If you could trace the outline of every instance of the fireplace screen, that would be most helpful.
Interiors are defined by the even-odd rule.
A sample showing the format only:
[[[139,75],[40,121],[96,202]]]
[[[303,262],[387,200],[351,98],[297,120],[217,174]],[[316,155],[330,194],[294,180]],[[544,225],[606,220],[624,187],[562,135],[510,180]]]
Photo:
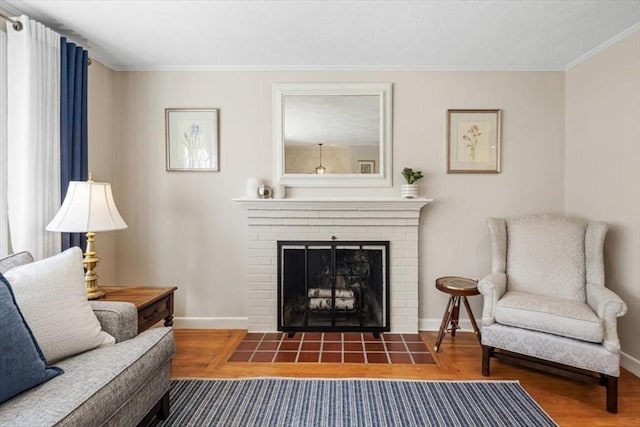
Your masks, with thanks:
[[[390,330],[389,319],[389,269],[389,242],[335,242],[316,241],[310,242],[278,241],[278,330],[292,332],[301,331],[344,331],[385,332]]]

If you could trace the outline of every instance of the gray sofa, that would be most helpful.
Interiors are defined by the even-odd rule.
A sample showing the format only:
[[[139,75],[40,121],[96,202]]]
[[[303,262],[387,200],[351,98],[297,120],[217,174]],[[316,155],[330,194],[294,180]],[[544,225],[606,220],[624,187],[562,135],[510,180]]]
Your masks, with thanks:
[[[90,304],[105,331],[116,339],[116,344],[91,350],[53,364],[64,370],[63,374],[18,395],[0,405],[0,426],[14,427],[61,426],[132,426],[148,423],[155,415],[164,420],[169,414],[170,361],[175,353],[175,344],[172,329],[165,327],[154,328],[137,334],[137,308],[131,303],[91,301]],[[0,260],[0,272],[32,260],[29,254],[24,253]]]

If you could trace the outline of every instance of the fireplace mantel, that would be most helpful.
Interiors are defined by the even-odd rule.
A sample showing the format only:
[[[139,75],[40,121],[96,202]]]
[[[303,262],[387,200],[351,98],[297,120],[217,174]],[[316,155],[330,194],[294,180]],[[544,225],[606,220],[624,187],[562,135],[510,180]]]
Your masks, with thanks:
[[[418,332],[418,302],[419,226],[421,209],[434,200],[425,198],[405,199],[397,197],[371,197],[318,197],[269,199],[234,198],[233,201],[241,205],[247,215],[247,253],[248,329],[252,332],[276,332],[277,325],[277,242],[282,240],[301,241],[390,241],[390,326],[392,332],[413,333]]]
[[[419,211],[423,207],[434,200],[424,198],[408,199],[385,197],[316,197],[312,198],[265,199],[237,198],[232,200],[239,203],[247,210],[260,209],[287,210],[415,210]]]

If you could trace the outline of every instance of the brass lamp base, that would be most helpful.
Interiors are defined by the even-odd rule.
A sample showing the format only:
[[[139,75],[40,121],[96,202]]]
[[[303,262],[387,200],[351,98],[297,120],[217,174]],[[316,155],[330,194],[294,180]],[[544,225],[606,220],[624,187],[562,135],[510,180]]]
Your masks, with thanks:
[[[97,288],[92,290],[88,288],[87,291],[87,299],[90,300],[97,299],[107,294],[98,287]]]
[[[98,277],[94,270],[100,260],[94,249],[95,233],[91,232],[86,232],[87,242],[87,246],[84,254],[83,263],[85,270],[85,282],[87,290],[87,298],[90,300],[99,298],[105,295],[105,292],[100,289],[97,282]]]

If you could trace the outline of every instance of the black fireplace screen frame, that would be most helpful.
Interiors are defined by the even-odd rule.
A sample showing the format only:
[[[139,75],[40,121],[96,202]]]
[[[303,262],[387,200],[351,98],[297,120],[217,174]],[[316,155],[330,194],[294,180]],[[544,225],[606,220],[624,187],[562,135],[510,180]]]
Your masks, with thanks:
[[[285,332],[366,332],[378,333],[390,331],[390,264],[389,241],[335,241],[277,241],[277,314],[278,330]],[[336,260],[336,251],[342,246],[358,247],[362,250],[369,246],[384,246],[383,273],[384,287],[383,291],[384,305],[384,323],[375,326],[351,325],[336,325],[336,305],[335,301],[337,273]],[[314,247],[330,248],[331,254],[331,272],[330,276],[331,286],[331,297],[334,302],[331,308],[331,325],[309,325],[306,320],[302,326],[288,325],[284,324],[283,313],[283,247],[294,246],[303,247],[305,251],[304,293],[308,295],[309,287],[307,269],[308,250]]]

